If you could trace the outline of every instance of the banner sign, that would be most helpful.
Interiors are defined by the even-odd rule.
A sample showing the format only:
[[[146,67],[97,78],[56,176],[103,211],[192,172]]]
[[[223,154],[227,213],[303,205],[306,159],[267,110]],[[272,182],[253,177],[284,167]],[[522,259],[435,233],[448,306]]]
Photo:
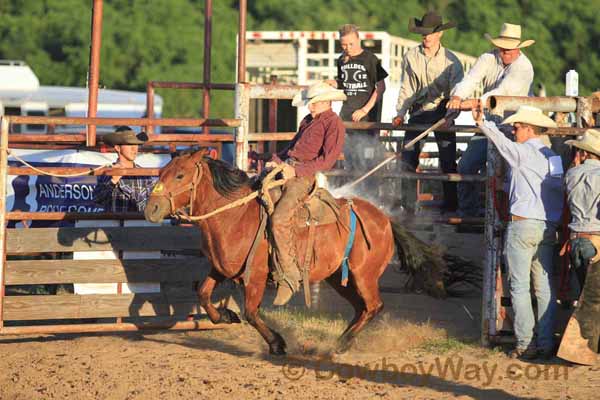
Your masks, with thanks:
[[[8,176],[7,193],[7,211],[55,212],[78,212],[85,213],[104,212],[103,207],[95,203],[93,193],[99,177],[95,176],[87,176],[65,178],[42,175],[34,175],[26,176]],[[72,150],[59,152],[55,151],[50,152],[42,150],[11,150],[29,163],[39,168],[50,167],[76,167],[95,168],[101,165],[111,164],[116,161],[116,153],[100,153]],[[151,168],[158,168],[164,166],[170,159],[169,154],[140,154],[135,162],[142,167]],[[72,222],[66,221],[31,221],[30,227],[72,226]],[[23,167],[22,163],[13,159],[9,159],[9,165]],[[8,227],[23,226],[23,222],[11,221]]]

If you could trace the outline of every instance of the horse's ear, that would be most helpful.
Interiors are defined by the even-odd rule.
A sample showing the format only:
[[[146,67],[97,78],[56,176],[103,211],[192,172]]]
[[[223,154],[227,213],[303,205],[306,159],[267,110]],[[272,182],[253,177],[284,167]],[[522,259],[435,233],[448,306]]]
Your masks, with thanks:
[[[176,150],[171,152],[170,153],[171,159],[173,159],[182,155],[182,151],[180,150]]]
[[[209,155],[210,152],[208,148],[202,147],[204,148],[199,148],[196,153],[201,157],[199,158],[203,158]]]

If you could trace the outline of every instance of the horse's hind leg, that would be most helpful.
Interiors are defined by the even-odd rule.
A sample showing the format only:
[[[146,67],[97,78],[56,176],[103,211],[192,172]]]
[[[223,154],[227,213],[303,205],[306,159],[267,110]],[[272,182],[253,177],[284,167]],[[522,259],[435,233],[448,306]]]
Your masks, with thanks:
[[[348,350],[357,335],[383,308],[383,303],[379,293],[378,278],[372,275],[368,277],[359,277],[353,276],[353,287],[349,287],[343,288],[339,282],[335,283],[330,282],[334,288],[343,296],[351,302],[355,309],[356,314],[355,317],[348,327],[339,338],[336,352],[342,353]],[[335,287],[339,285],[340,291]]]
[[[331,287],[341,296],[349,302],[352,306],[354,310],[354,316],[352,320],[344,331],[342,335],[346,334],[354,325],[360,317],[365,307],[364,303],[361,298],[357,295],[356,290],[350,283],[348,286],[341,286],[341,271],[338,270],[337,272],[327,278],[326,280]]]
[[[267,272],[265,267],[262,271],[258,266],[253,268],[249,282],[245,282],[245,318],[262,336],[269,346],[270,353],[274,355],[286,355],[286,343],[280,334],[267,326],[258,313],[261,302],[263,298],[267,280]]]
[[[211,301],[212,292],[217,285],[224,280],[224,277],[212,269],[211,270],[201,286],[197,291],[200,304],[206,311],[211,321],[216,324],[221,323],[241,323],[240,319],[235,312],[226,308],[216,308]]]

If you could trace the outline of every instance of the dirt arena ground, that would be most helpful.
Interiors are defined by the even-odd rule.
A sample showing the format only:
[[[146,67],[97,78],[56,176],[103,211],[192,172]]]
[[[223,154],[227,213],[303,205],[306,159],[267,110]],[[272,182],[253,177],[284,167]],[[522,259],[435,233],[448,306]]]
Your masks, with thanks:
[[[261,338],[250,326],[243,324],[216,331],[135,333],[107,335],[54,335],[0,338],[0,399],[214,399],[218,398],[329,399],[355,399],[374,398],[397,399],[589,399],[596,398],[600,385],[600,367],[571,367],[556,359],[546,362],[526,363],[509,359],[501,349],[482,349],[478,343],[477,297],[448,301],[434,300],[422,295],[389,293],[384,295],[386,311],[373,327],[366,331],[349,353],[331,358],[329,354],[336,336],[343,330],[349,309],[343,309],[336,313],[308,312],[294,308],[281,311],[266,310],[265,315],[283,334],[288,342],[289,356],[271,357]],[[424,314],[421,307],[429,309],[431,313]],[[474,320],[465,312],[470,309]]]
[[[301,305],[302,295],[296,296],[291,307],[282,310],[264,309],[265,317],[288,341],[288,357],[270,357],[266,345],[252,327],[244,323],[221,330],[180,332],[157,332],[95,335],[83,334],[0,337],[0,399],[219,399],[223,398],[300,399],[575,399],[596,399],[600,388],[600,367],[573,367],[556,359],[526,363],[508,358],[505,353],[508,348],[487,349],[480,346],[481,297],[476,291],[465,297],[438,300],[404,291],[399,275],[389,267],[381,281],[385,310],[373,325],[362,334],[350,352],[340,356],[330,356],[336,337],[342,332],[352,315],[351,308],[326,286],[321,286],[318,311],[307,312]],[[443,245],[452,252],[481,261],[483,257],[480,235],[454,235],[433,231],[422,233],[422,239],[438,242],[440,236],[447,238]],[[273,292],[269,292],[264,304],[271,304]]]

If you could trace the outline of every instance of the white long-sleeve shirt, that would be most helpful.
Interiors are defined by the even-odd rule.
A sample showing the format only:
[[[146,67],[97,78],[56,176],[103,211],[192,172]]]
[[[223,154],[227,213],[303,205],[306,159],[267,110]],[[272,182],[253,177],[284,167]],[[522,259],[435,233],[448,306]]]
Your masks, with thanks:
[[[482,54],[461,82],[456,85],[452,91],[451,95],[460,97],[461,99],[470,98],[479,84],[483,84],[483,92],[482,101],[486,101],[489,96],[494,95],[519,96],[528,96],[533,94],[532,87],[534,75],[533,67],[530,61],[525,54],[521,52],[518,58],[508,66],[504,66],[500,57],[498,49]]]
[[[509,191],[510,213],[517,216],[545,221],[558,222],[561,218],[564,200],[563,177],[562,170],[553,172],[551,158],[557,157],[560,165],[560,157],[548,147],[538,138],[533,138],[523,143],[516,143],[507,138],[497,127],[493,122],[486,121],[479,127],[482,131],[493,143],[501,155],[509,165]]]

